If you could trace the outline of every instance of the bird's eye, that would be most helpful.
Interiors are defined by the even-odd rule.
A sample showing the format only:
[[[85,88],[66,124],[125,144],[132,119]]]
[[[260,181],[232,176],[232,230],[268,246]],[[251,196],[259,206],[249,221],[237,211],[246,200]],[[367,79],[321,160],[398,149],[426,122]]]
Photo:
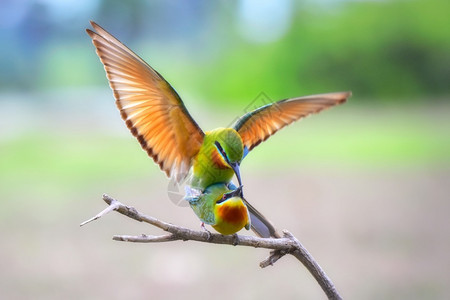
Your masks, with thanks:
[[[218,204],[219,204],[227,200],[232,197],[233,194],[231,193],[224,193],[220,199],[215,203]]]
[[[227,194],[225,194],[215,203],[218,204],[219,204],[227,200],[228,199]]]

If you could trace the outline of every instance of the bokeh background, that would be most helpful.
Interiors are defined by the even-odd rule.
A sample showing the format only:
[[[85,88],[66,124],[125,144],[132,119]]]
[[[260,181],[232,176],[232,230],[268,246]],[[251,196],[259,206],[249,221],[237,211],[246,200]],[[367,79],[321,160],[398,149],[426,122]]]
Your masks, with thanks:
[[[113,213],[80,229],[78,224],[105,208],[100,195],[104,192],[157,218],[197,229],[200,223],[190,209],[176,205],[168,198],[168,180],[132,137],[120,119],[102,67],[84,30],[93,19],[116,36],[153,66],[176,88],[194,118],[204,130],[229,124],[249,109],[267,101],[316,93],[353,90],[350,102],[287,127],[257,148],[244,160],[241,170],[248,199],[280,228],[288,228],[309,249],[346,299],[450,299],[450,17],[450,2],[446,0],[412,1],[281,0],[199,1],[41,0],[1,0],[0,5],[0,213],[0,299],[177,299],[182,298],[249,299],[325,299],[320,287],[301,264],[288,256],[265,270],[257,264],[267,256],[267,250],[179,242],[151,245],[130,244],[111,241],[112,234],[157,234],[162,232]]]

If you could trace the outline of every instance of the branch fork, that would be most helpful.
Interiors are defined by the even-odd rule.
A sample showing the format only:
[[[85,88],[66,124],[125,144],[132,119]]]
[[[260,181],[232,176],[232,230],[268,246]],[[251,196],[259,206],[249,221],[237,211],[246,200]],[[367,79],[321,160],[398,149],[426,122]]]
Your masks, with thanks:
[[[262,238],[253,236],[239,235],[223,235],[206,231],[197,231],[162,221],[158,219],[141,213],[133,207],[125,205],[104,193],[103,199],[109,206],[93,217],[81,223],[81,227],[104,216],[112,211],[116,211],[130,218],[140,222],[144,222],[159,228],[169,233],[162,235],[117,235],[113,236],[113,240],[118,241],[141,243],[156,243],[178,241],[196,241],[200,242],[238,246],[246,246],[260,248],[272,249],[269,256],[260,263],[260,267],[264,268],[272,265],[285,255],[290,254],[297,258],[308,270],[315,278],[329,299],[342,299],[332,282],[304,246],[287,230],[283,230],[283,237],[279,238]]]

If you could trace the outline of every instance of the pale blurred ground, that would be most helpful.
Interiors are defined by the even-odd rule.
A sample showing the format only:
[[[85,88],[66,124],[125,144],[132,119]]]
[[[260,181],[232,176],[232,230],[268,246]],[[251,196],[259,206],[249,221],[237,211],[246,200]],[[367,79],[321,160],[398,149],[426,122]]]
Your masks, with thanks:
[[[325,299],[321,289],[304,267],[293,258],[287,256],[268,269],[260,269],[258,265],[268,254],[266,250],[182,242],[138,245],[111,241],[113,234],[162,233],[158,230],[113,213],[81,229],[78,224],[105,208],[100,195],[107,193],[147,214],[194,229],[199,228],[199,221],[190,209],[176,206],[167,197],[167,180],[127,131],[115,110],[110,91],[104,90],[64,91],[36,94],[3,94],[2,100],[0,145],[0,233],[2,240],[0,251],[0,294],[2,299],[199,299],[203,298],[226,299]],[[322,113],[290,126],[256,148],[241,165],[247,198],[279,227],[288,229],[306,246],[331,278],[345,299],[448,299],[450,295],[450,203],[449,199],[450,167],[449,104],[431,107],[415,105],[409,107],[391,106],[359,107],[355,96],[345,105]],[[186,103],[204,129],[225,124],[241,113],[235,109],[213,111]],[[11,101],[18,97],[47,100],[42,102]]]

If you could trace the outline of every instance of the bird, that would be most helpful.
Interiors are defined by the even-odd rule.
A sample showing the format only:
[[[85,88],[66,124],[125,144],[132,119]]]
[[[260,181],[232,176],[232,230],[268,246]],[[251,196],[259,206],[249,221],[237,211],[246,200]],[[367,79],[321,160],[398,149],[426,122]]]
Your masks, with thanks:
[[[210,225],[218,232],[224,235],[234,234],[245,227],[248,231],[251,226],[250,214],[244,201],[241,196],[242,186],[232,190],[224,183],[216,183],[209,186],[200,193],[196,192],[199,191],[186,186],[187,190],[185,198],[189,203],[191,207],[200,220],[203,222],[202,225],[206,224]]]
[[[122,118],[131,132],[137,139],[143,149],[175,183],[181,183],[190,177],[189,185],[202,193],[209,187],[218,183],[229,184],[235,174],[240,186],[243,186],[240,174],[240,165],[244,157],[255,147],[286,126],[311,114],[317,113],[325,109],[345,102],[351,96],[351,92],[337,92],[285,99],[265,105],[243,115],[230,127],[225,128],[221,127],[208,131],[203,131],[189,113],[181,98],[172,86],[154,69],[136,54],[112,35],[92,20],[91,25],[94,30],[85,29],[95,47],[104,69]],[[249,214],[258,220],[262,215],[255,210]],[[241,188],[241,198],[244,198]]]
[[[94,31],[87,29],[100,59],[103,64],[120,113],[130,131],[138,140],[143,148],[169,177],[174,177],[178,183],[187,176],[189,169],[193,168],[193,186],[203,189],[216,182],[229,182],[235,173],[240,181],[239,165],[246,154],[260,143],[282,128],[299,119],[327,108],[345,102],[352,92],[332,93],[287,99],[263,106],[242,116],[231,128],[218,128],[204,133],[190,115],[177,92],[159,73],[112,35],[97,24],[91,21]]]

